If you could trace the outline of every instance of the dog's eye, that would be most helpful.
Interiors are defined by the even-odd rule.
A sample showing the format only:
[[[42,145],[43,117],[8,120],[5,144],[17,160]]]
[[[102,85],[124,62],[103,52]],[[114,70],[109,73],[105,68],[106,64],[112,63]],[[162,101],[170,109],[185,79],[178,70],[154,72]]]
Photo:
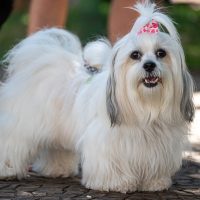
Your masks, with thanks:
[[[130,58],[134,60],[138,60],[141,59],[142,55],[142,53],[138,51],[133,51],[130,56]]]
[[[162,49],[158,49],[155,53],[157,58],[164,58],[166,55],[166,51]]]

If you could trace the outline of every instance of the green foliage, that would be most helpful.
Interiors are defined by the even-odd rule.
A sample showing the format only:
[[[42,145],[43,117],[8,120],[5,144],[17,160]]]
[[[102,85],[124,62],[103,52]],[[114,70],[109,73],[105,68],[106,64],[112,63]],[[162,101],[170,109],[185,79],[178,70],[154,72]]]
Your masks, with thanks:
[[[70,5],[70,10],[66,26],[67,29],[73,32],[79,36],[83,44],[100,36],[106,36],[107,30],[107,20],[109,12],[110,1],[106,0],[81,0],[79,1],[72,1],[72,5]],[[186,56],[186,58],[188,65],[191,69],[200,69],[200,10],[195,10],[188,5],[169,5],[168,9],[169,13],[177,24],[176,26],[180,34]],[[18,13],[16,12],[11,15],[0,31],[0,58],[12,47],[23,38],[26,36],[27,27],[28,21],[28,10]]]
[[[200,69],[200,9],[196,10],[193,8],[187,5],[178,5],[169,8],[170,14],[170,15],[174,20],[177,23],[176,26],[181,37],[181,39],[185,53],[186,56],[186,60],[189,68],[194,69]]]
[[[23,38],[26,36],[27,17],[27,12],[23,12],[25,11],[21,12],[14,12],[8,19],[6,23],[5,23],[0,31],[0,57],[2,58],[3,55],[18,42]]]
[[[78,35],[84,44],[89,41],[89,40],[94,39],[99,36],[105,36],[107,31],[107,17],[109,10],[109,5],[108,1],[102,0],[81,0],[79,3],[75,4],[70,7],[69,18],[66,28]]]

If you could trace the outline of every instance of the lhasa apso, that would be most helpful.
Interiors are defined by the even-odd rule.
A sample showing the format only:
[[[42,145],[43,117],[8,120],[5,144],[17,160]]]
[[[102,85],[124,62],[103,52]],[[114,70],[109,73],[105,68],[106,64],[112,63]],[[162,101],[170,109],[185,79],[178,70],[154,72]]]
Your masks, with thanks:
[[[137,10],[140,14],[130,32],[116,43],[113,47],[105,40],[100,40],[91,43],[82,51],[80,43],[77,37],[70,33],[59,29],[49,29],[40,31],[24,40],[14,47],[8,54],[4,62],[7,67],[7,80],[0,86],[0,178],[16,177],[21,178],[26,176],[28,167],[32,162],[32,169],[42,175],[52,177],[67,177],[78,173],[78,165],[81,161],[82,171],[82,183],[88,188],[99,190],[124,192],[129,191],[156,191],[169,188],[171,184],[171,176],[181,167],[183,147],[188,133],[188,126],[193,117],[194,109],[192,100],[193,84],[185,63],[184,53],[176,30],[170,18],[159,11],[154,5],[146,1],[136,5],[133,9]],[[97,74],[89,73],[83,65],[83,64],[101,66],[101,70]]]

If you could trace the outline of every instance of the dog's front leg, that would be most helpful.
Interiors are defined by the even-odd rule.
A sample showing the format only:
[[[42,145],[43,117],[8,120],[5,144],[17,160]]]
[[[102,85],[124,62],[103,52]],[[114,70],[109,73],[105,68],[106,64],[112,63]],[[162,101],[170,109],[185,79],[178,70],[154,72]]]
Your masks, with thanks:
[[[130,191],[136,191],[137,187],[137,175],[135,176],[133,175],[127,160],[124,156],[120,157],[125,154],[122,152],[117,153],[115,148],[118,146],[114,145],[107,137],[104,141],[102,141],[103,137],[98,132],[99,136],[98,136],[92,132],[91,134],[86,136],[83,143],[81,153],[82,151],[82,184],[91,189],[103,191],[118,191],[124,193]]]

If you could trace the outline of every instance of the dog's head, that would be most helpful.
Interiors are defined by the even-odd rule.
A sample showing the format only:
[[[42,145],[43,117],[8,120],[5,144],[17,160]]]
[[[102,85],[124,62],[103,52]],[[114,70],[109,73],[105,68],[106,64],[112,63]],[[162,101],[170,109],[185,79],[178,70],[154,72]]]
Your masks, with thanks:
[[[170,18],[155,8],[155,4],[151,4],[146,1],[142,4],[137,4],[134,9],[140,13],[140,17],[136,21],[131,31],[123,38],[116,43],[113,48],[113,55],[111,61],[110,76],[107,85],[107,108],[111,121],[112,125],[123,123],[131,124],[135,121],[142,123],[149,123],[159,118],[161,120],[166,120],[169,122],[176,122],[179,120],[191,121],[194,113],[194,109],[192,101],[193,83],[186,66],[185,62],[184,53],[176,30]]]

